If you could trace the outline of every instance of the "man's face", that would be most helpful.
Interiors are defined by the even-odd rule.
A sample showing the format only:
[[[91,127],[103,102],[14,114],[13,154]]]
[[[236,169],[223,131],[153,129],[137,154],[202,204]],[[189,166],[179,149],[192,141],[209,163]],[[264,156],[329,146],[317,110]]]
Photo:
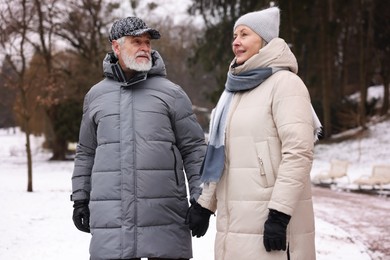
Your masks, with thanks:
[[[149,71],[152,66],[151,51],[151,39],[149,33],[146,33],[139,36],[125,36],[123,44],[118,44],[116,41],[117,46],[115,46],[115,51],[118,57],[120,65],[121,65],[122,69],[127,70],[125,69],[136,71]]]

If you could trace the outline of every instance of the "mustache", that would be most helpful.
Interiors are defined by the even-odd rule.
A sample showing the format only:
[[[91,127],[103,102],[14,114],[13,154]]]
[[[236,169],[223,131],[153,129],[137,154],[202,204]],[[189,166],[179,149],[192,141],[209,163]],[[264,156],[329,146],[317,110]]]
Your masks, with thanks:
[[[140,51],[135,54],[135,58],[140,57],[145,57],[145,56],[149,58],[147,59],[151,59],[151,54],[147,52],[143,51]]]

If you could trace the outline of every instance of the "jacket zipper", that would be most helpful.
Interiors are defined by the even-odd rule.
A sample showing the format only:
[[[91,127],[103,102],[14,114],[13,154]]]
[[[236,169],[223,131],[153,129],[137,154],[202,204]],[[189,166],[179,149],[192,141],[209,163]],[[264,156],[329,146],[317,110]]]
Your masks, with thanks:
[[[266,187],[270,186],[268,185],[268,181],[264,167],[264,163],[262,159],[258,156],[257,156],[259,164],[259,166],[260,176],[264,176],[265,178],[265,183]]]
[[[260,175],[264,176],[265,174],[264,167],[263,163],[264,164],[261,158],[258,156],[258,160],[259,164]]]
[[[226,228],[225,240],[223,244],[223,255],[222,259],[225,259],[226,245],[226,238],[228,231],[229,233],[230,221],[230,216],[228,210],[228,190],[229,164],[229,148],[228,142],[230,134],[230,131],[229,131],[232,118],[235,111],[240,101],[241,97],[240,95],[234,95],[232,98],[231,108],[231,111],[228,111],[228,117],[226,118],[227,122],[226,121],[225,137],[224,135],[225,141],[225,162],[226,168],[226,172],[223,174],[226,174],[225,179],[225,209],[227,209],[227,224],[228,224]],[[234,97],[235,97],[237,96],[237,100],[233,104]]]
[[[177,169],[177,160],[173,145],[172,143],[171,149],[174,157],[174,171],[175,175],[176,185],[179,186],[178,174]]]
[[[137,221],[138,223],[137,216],[137,176],[136,155],[135,150],[136,152],[136,146],[135,131],[133,131],[133,144],[134,142],[133,149],[133,160],[134,164],[133,168],[134,174],[133,173],[134,179],[134,226],[135,230],[134,235],[134,240],[135,246],[134,251],[135,249],[135,255],[137,255],[137,246],[138,248],[137,241]],[[132,121],[133,129],[135,129],[134,110],[134,93],[131,89],[131,99],[132,109],[131,107],[132,115]]]

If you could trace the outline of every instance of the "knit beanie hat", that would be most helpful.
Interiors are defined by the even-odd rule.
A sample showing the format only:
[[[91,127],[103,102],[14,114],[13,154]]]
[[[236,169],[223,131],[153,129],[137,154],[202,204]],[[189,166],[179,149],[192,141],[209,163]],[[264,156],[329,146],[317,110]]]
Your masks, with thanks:
[[[240,17],[235,23],[233,31],[235,30],[237,26],[242,25],[248,26],[251,29],[257,34],[264,40],[268,43],[274,38],[279,37],[280,13],[280,9],[277,7],[271,7],[260,11],[252,12],[246,14]]]

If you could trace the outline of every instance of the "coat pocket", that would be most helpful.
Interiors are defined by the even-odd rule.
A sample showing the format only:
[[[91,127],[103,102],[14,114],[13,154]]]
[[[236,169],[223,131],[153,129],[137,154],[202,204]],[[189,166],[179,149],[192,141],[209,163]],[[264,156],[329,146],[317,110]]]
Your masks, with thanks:
[[[175,177],[176,185],[179,185],[178,167],[178,160],[179,156],[176,151],[175,147],[172,143],[171,148],[171,150],[173,154],[174,161],[174,165],[173,165]]]
[[[259,164],[259,169],[261,178],[265,178],[266,187],[270,187],[274,186],[275,180],[275,175],[274,175],[271,161],[270,157],[270,153],[269,149],[268,142],[264,141],[264,142],[257,143],[256,146],[257,157]]]

